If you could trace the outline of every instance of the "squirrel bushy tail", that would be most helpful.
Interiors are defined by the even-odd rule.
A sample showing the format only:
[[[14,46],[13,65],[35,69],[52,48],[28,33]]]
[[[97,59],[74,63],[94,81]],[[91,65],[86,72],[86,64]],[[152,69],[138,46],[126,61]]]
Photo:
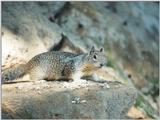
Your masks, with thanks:
[[[15,67],[4,70],[4,72],[2,72],[2,81],[1,82],[3,83],[7,81],[16,79],[24,76],[25,75],[27,70],[26,71],[26,67],[25,64],[20,64],[22,65],[19,65]]]

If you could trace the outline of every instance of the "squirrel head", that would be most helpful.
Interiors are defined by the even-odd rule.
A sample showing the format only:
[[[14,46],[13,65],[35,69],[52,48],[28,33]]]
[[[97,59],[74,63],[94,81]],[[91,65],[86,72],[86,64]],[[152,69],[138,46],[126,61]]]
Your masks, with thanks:
[[[94,46],[93,46],[87,56],[87,62],[86,60],[87,64],[90,64],[94,66],[94,68],[100,68],[106,65],[107,64],[107,60],[105,54],[104,55],[104,50],[105,49],[101,48],[98,50],[96,50]]]

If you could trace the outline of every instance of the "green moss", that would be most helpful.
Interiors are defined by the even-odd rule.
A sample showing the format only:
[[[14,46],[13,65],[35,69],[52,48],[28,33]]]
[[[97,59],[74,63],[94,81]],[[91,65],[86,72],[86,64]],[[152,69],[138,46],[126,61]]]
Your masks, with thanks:
[[[115,65],[113,61],[114,60],[112,60],[109,58],[108,57],[107,66],[110,67],[114,68],[115,66],[113,65]]]
[[[159,119],[158,114],[158,112],[149,104],[147,100],[145,100],[145,98],[141,95],[139,94],[136,99],[136,101],[135,105],[138,109],[139,108],[143,109],[146,114],[150,117],[152,118]]]
[[[159,78],[158,78],[151,76],[146,75],[144,76],[147,81],[152,84],[158,84],[159,82]]]

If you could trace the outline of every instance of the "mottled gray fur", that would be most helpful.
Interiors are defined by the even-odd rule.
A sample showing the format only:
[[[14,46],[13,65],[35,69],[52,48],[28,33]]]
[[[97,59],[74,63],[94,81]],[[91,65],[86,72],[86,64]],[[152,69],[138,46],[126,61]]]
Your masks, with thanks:
[[[74,54],[72,53],[56,51],[47,52],[37,55],[30,60],[27,64],[23,64],[18,66],[17,67],[5,70],[2,74],[2,83],[9,80],[13,80],[23,76],[26,74],[29,74],[31,79],[34,80],[39,80],[41,79],[50,80],[69,79],[67,80],[73,79],[73,74],[78,71],[82,71],[84,69],[91,71],[88,67],[92,67],[92,71],[96,70],[100,68],[106,64],[106,58],[102,50],[103,49],[97,50],[96,51],[94,47],[93,46],[89,53]]]

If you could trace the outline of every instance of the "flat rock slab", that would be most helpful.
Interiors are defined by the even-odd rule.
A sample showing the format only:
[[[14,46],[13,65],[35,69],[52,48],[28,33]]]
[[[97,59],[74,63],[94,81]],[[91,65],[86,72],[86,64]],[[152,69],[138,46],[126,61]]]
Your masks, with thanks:
[[[125,118],[126,114],[131,106],[133,105],[136,96],[136,92],[134,88],[129,86],[113,82],[108,84],[104,83],[98,83],[90,81],[82,80],[70,82],[66,82],[52,81],[49,82],[41,80],[43,81],[29,82],[25,82],[9,84],[2,84],[2,118],[21,118],[25,119],[29,118],[40,119],[80,119],[78,118],[85,119],[108,119]]]

